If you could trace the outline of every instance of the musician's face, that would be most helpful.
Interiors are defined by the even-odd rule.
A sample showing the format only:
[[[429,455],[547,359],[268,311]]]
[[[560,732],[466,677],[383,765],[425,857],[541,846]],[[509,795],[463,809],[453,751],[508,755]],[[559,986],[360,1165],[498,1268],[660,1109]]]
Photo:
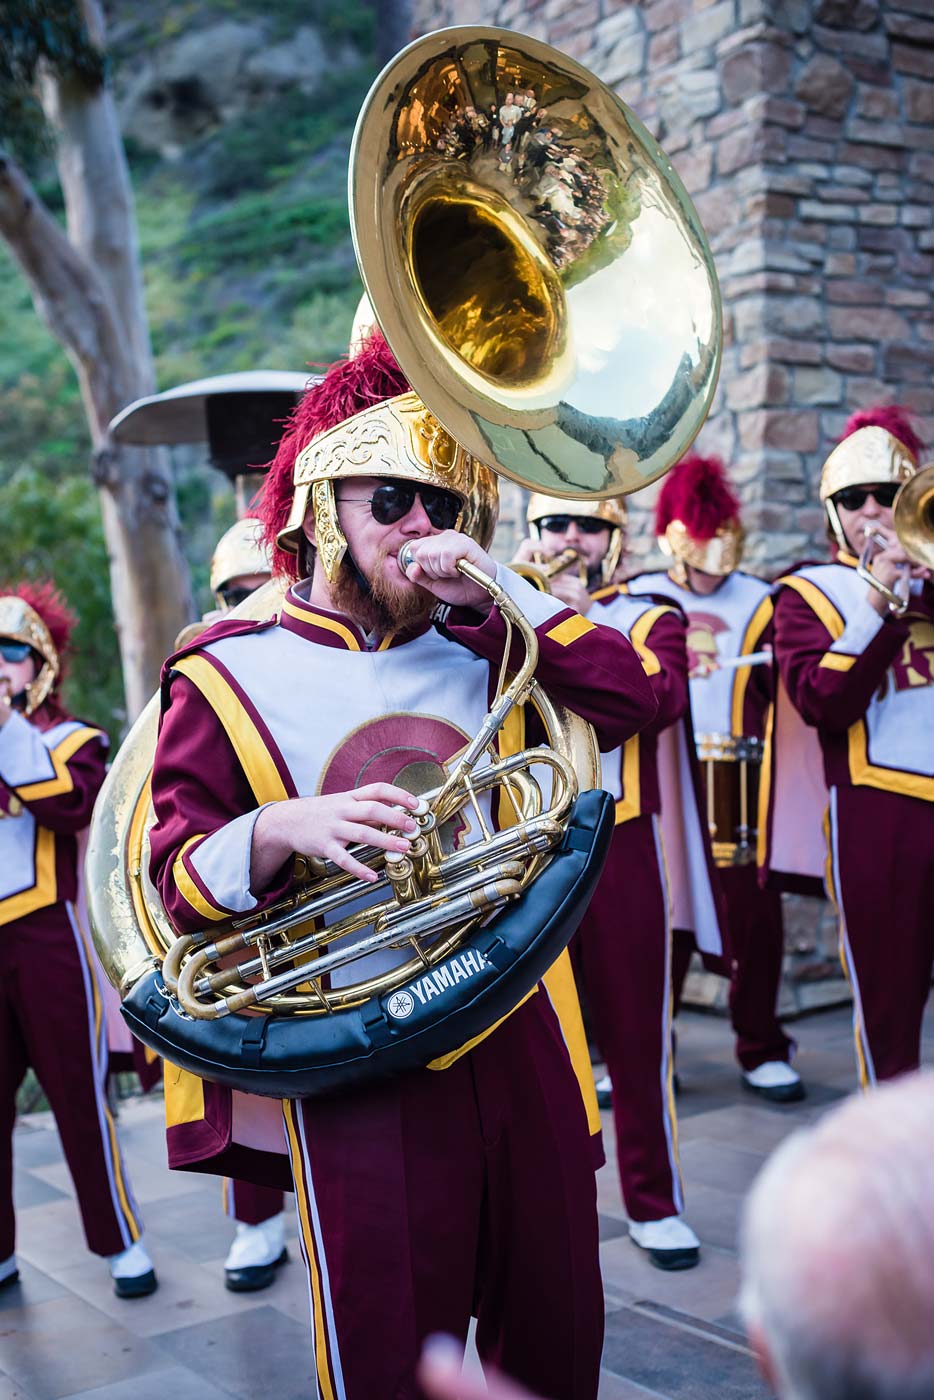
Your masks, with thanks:
[[[854,495],[861,492],[861,500],[855,509],[846,507],[838,497],[833,498],[842,529],[853,553],[858,556],[863,550],[867,530],[881,529],[894,537],[893,524],[893,512],[891,506],[880,505],[873,492],[886,489],[884,484],[852,488]]]
[[[35,679],[37,672],[35,656],[31,653],[22,661],[12,661],[6,660],[0,651],[0,697],[5,693],[11,698],[22,693],[26,686]]]
[[[606,527],[595,533],[588,533],[581,527],[579,517],[558,517],[562,528],[558,530],[546,529],[543,523],[540,528],[540,537],[544,552],[550,557],[559,554],[566,548],[574,548],[583,559],[589,576],[597,572],[610,544],[610,528]]]
[[[336,488],[338,519],[354,561],[363,575],[372,583],[375,578],[381,578],[393,590],[422,593],[420,587],[410,582],[399,566],[397,556],[402,546],[409,541],[440,533],[429,518],[420,495],[415,494],[410,508],[398,519],[383,525],[374,516],[371,504],[374,493],[384,482],[378,477],[361,477],[339,482]]]

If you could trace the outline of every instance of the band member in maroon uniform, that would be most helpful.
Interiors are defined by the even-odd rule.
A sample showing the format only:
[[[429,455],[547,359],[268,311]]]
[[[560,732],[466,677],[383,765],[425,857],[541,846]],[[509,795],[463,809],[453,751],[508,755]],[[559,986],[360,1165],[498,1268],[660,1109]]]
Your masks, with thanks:
[[[916,472],[922,446],[903,410],[881,406],[855,414],[822,468],[820,491],[832,535],[833,563],[802,567],[780,580],[775,609],[775,651],[783,688],[804,723],[817,732],[829,796],[827,882],[839,910],[841,954],[854,996],[854,1025],[860,1079],[864,1086],[915,1068],[919,1063],[921,1022],[934,967],[934,591],[929,572],[907,556],[893,529],[893,503],[900,486]],[[789,710],[778,698],[774,767],[777,777],[802,752]],[[771,836],[773,869],[790,868],[781,858],[789,816],[774,797]],[[801,831],[801,815],[792,809],[789,820]],[[857,571],[867,564],[875,587]]]
[[[256,1292],[274,1283],[277,1269],[287,1261],[283,1193],[278,1189],[248,1181],[225,1177],[223,1187],[224,1212],[235,1222],[235,1235],[224,1263],[225,1286],[233,1292]],[[218,541],[211,560],[210,586],[217,605],[217,614],[207,616],[209,621],[221,617],[269,580],[271,573],[271,556],[261,537],[262,523],[254,516],[244,516],[235,522]]]
[[[490,476],[449,437],[410,389],[378,335],[305,396],[280,445],[264,490],[263,514],[284,568],[294,580],[276,624],[219,624],[167,666],[166,704],[153,775],[152,872],[169,916],[180,931],[273,902],[292,886],[295,853],[327,857],[364,880],[377,877],[346,849],[361,839],[394,853],[408,850],[416,801],[404,784],[416,770],[437,776],[482,723],[502,658],[506,629],[485,594],[456,568],[466,556],[518,598],[537,631],[540,682],[595,724],[603,746],[618,746],[652,718],[656,704],[636,654],[616,631],[593,625],[496,564],[468,532],[496,520]],[[480,1352],[529,1384],[573,1400],[595,1400],[603,1329],[594,1184],[584,1088],[593,1089],[580,1022],[558,1021],[550,973],[536,992],[479,1040],[429,1067],[332,1096],[284,1103],[284,1118],[310,1287],[318,1389],[353,1400],[416,1396],[416,1358],[425,1335],[441,1329],[463,1339],[473,1310]],[[227,1150],[241,1120],[213,1095],[184,1084],[185,1104],[169,1101],[170,1149],[190,1165]],[[249,776],[240,758],[246,716],[250,722]],[[405,573],[398,561],[403,544],[411,552]]]
[[[772,607],[770,585],[740,569],[744,537],[738,504],[720,460],[690,454],[669,473],[657,498],[655,524],[660,546],[674,561],[668,572],[648,572],[629,580],[632,593],[650,592],[672,598],[687,614],[691,704],[699,759],[709,766],[720,765],[719,774],[708,773],[709,782],[747,783],[748,832],[722,829],[712,833],[719,879],[727,902],[731,1015],[744,1085],[768,1100],[783,1102],[800,1099],[804,1092],[799,1074],[789,1063],[794,1044],[781,1027],[776,1012],[784,945],[781,899],[777,890],[761,890],[757,881],[755,829],[757,789],[748,780],[758,774],[772,694],[770,658]],[[676,929],[674,937],[674,982],[676,1011],[694,944],[693,936]],[[752,664],[735,665],[741,658],[752,658]]]
[[[519,560],[532,559],[538,550],[554,562],[567,550],[576,552],[576,561],[550,579],[551,590],[587,618],[618,629],[635,646],[659,704],[653,723],[603,760],[603,786],[617,798],[613,844],[596,893],[572,945],[575,966],[592,1013],[596,1038],[608,1069],[609,1087],[601,1081],[601,1102],[614,1110],[620,1181],[634,1243],[647,1251],[654,1265],[668,1270],[693,1267],[699,1260],[699,1239],[682,1217],[684,1205],[678,1158],[671,1057],[671,900],[660,821],[661,799],[657,754],[659,735],[679,725],[689,707],[684,618],[679,610],[655,599],[630,597],[625,587],[611,583],[625,543],[626,509],[622,501],[568,501],[535,494],[529,502],[528,517],[532,537],[520,546]]]
[[[73,618],[52,586],[23,584],[13,589],[0,588],[0,1288],[17,1280],[12,1170],[12,1141],[17,1089],[31,1065],[53,1110],[74,1184],[89,1250],[108,1259],[117,1295],[126,1298],[150,1294],[158,1284],[143,1242],[140,1217],[132,1195],[106,1091],[109,1056],[107,1015],[88,934],[79,917],[78,844],[104,776],[108,739],[100,730],[66,714],[58,692]]]

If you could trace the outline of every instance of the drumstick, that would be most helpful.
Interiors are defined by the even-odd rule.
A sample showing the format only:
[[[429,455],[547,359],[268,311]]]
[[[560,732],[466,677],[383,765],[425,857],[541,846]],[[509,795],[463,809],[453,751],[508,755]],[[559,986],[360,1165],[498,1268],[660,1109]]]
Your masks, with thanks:
[[[715,669],[724,670],[771,663],[773,659],[773,654],[771,650],[765,650],[745,655],[719,660]]]

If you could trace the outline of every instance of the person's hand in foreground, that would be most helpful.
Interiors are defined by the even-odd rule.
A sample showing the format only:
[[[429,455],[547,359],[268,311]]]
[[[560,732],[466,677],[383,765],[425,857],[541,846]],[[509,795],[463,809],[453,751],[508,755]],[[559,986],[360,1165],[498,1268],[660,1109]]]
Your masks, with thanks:
[[[427,1396],[434,1400],[542,1400],[495,1371],[488,1370],[483,1373],[463,1369],[464,1349],[453,1337],[439,1334],[428,1338],[424,1345],[418,1369],[418,1379]]]

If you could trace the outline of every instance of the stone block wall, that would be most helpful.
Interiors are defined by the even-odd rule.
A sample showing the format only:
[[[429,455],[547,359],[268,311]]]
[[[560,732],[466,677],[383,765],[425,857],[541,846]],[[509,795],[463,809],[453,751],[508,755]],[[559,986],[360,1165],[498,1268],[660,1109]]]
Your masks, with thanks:
[[[770,576],[800,557],[823,557],[827,546],[815,485],[823,459],[852,409],[879,399],[906,402],[922,415],[922,436],[934,441],[934,21],[930,0],[641,0],[415,0],[416,33],[452,23],[496,24],[541,37],[579,60],[615,88],[661,142],[695,201],[713,248],[724,299],[724,357],[716,403],[697,445],[723,455],[742,494],[749,536],[748,567]],[[634,499],[631,551],[638,558],[656,559],[648,515],[653,491]],[[506,513],[513,518],[519,507],[507,491]]]

